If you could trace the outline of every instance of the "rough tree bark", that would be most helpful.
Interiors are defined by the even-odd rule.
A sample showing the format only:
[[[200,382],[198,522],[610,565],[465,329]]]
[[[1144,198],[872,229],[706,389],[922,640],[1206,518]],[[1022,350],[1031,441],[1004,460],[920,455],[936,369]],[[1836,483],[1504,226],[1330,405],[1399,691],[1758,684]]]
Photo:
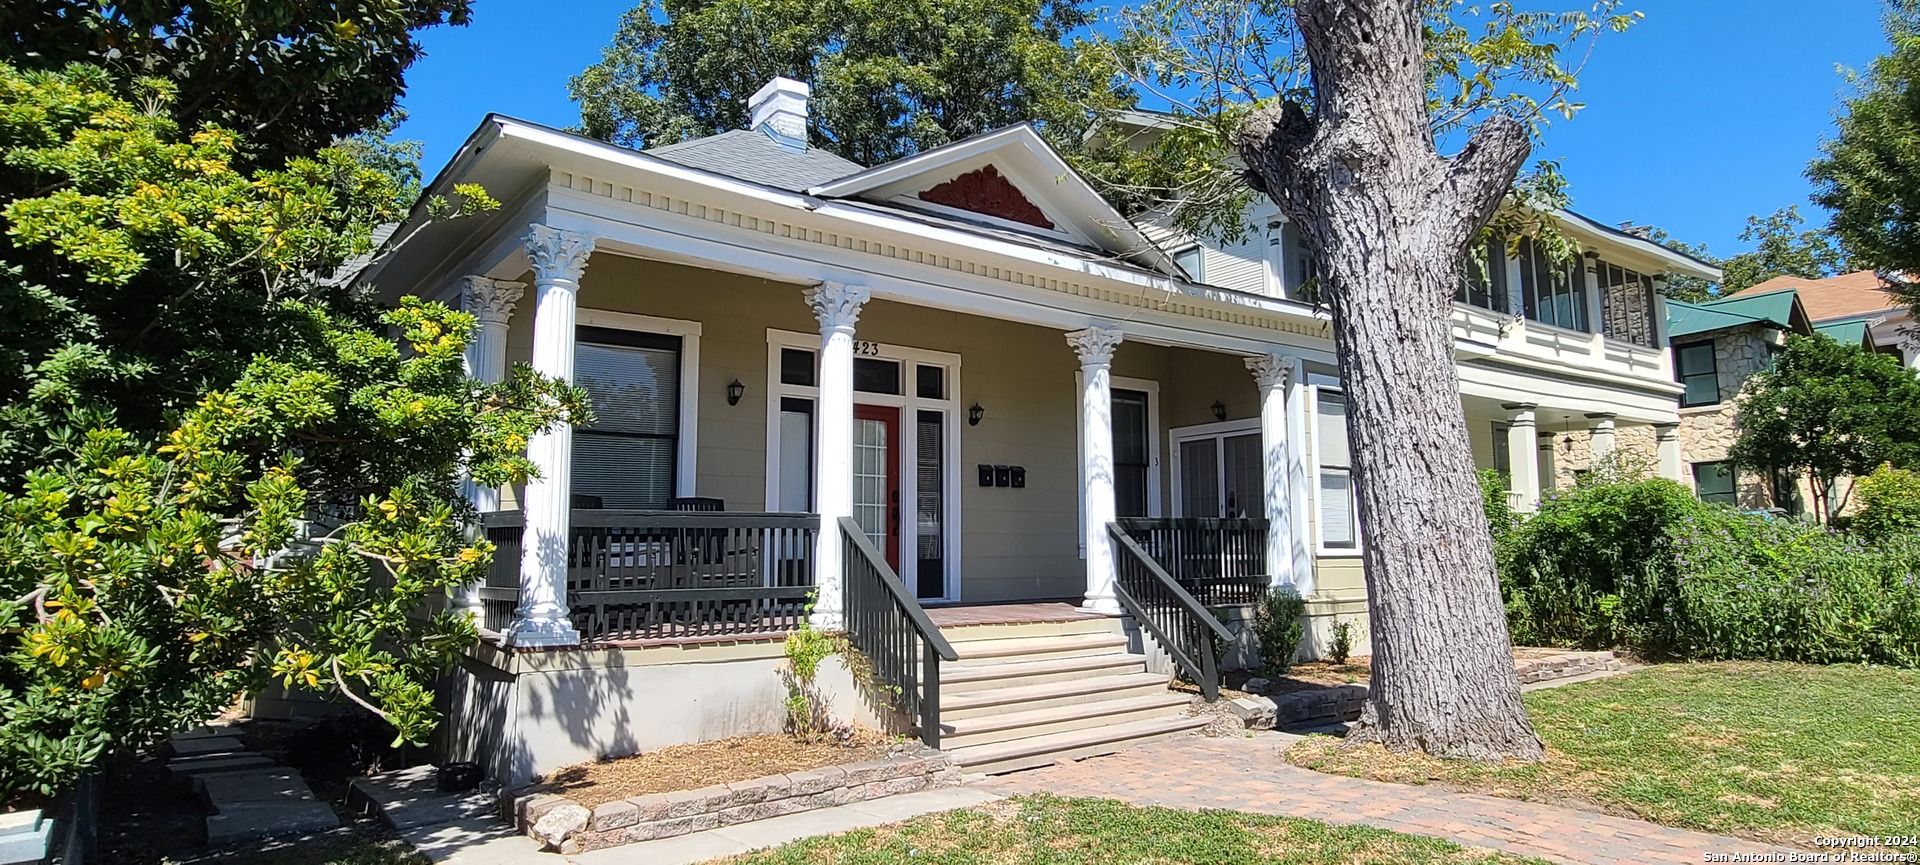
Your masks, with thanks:
[[[1451,757],[1539,759],[1543,749],[1521,702],[1455,371],[1450,314],[1466,248],[1495,212],[1531,149],[1521,124],[1501,115],[1485,122],[1452,159],[1439,155],[1430,130],[1424,73],[1421,0],[1299,0],[1295,9],[1312,73],[1313,115],[1292,102],[1255,114],[1240,131],[1238,146],[1250,170],[1249,181],[1298,224],[1318,266],[1321,297],[1331,311],[1337,354],[1346,395],[1374,646],[1369,701],[1349,740]]]

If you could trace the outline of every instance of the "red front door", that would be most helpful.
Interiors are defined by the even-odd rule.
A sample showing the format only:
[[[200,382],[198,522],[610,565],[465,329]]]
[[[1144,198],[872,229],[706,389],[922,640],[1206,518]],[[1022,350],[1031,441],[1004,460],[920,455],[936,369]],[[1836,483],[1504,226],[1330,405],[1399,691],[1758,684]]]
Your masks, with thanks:
[[[900,499],[898,433],[900,408],[857,404],[855,411],[854,438],[854,513],[856,520],[897,573],[900,567]]]

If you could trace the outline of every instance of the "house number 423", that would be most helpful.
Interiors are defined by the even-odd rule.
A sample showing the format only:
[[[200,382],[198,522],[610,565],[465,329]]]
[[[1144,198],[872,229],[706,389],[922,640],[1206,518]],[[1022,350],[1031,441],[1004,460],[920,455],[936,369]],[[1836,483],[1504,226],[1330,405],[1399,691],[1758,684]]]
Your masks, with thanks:
[[[881,353],[881,344],[869,341],[856,341],[854,345],[855,354],[861,356],[878,357]]]

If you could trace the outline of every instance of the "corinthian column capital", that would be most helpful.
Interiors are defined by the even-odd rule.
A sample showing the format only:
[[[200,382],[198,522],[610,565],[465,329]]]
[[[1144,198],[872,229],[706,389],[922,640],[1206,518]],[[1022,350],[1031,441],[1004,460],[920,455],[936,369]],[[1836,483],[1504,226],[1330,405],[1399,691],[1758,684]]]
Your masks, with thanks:
[[[525,284],[521,282],[496,279],[480,276],[466,276],[463,281],[461,295],[462,310],[473,314],[480,323],[508,324],[516,304],[524,294]]]
[[[565,281],[577,283],[595,247],[593,236],[555,228],[542,224],[534,224],[523,241],[537,279],[543,281]]]
[[[1123,342],[1124,334],[1116,328],[1097,326],[1066,333],[1066,341],[1076,352],[1083,366],[1102,366],[1110,364],[1116,348]]]
[[[872,296],[866,287],[835,282],[823,282],[819,286],[807,290],[804,295],[806,301],[813,310],[819,322],[822,334],[840,330],[851,332],[855,326],[863,306]]]
[[[1260,390],[1265,391],[1283,387],[1289,383],[1297,362],[1296,358],[1274,354],[1266,354],[1244,358],[1245,366],[1254,376]]]

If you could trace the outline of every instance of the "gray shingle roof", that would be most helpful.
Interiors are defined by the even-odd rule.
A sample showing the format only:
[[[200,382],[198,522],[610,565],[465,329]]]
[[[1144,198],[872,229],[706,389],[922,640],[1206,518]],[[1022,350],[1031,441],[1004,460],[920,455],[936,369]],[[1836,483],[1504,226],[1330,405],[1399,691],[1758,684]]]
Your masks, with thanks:
[[[690,167],[782,189],[797,192],[862,171],[864,167],[817,147],[797,152],[781,146],[764,133],[753,130],[731,130],[716,135],[645,150],[646,154]]]

